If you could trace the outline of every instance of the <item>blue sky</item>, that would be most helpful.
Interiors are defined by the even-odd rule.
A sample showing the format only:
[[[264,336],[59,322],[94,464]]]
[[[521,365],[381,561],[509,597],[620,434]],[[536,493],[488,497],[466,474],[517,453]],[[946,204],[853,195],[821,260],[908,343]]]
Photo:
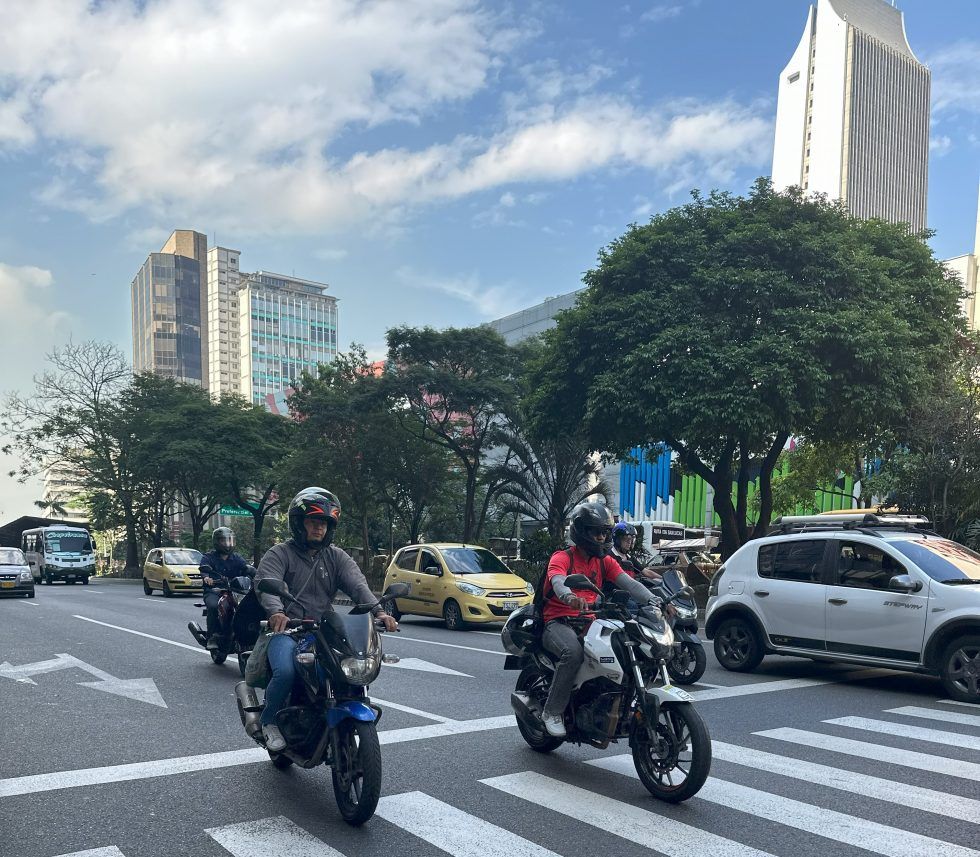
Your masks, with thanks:
[[[577,288],[599,249],[632,222],[684,201],[692,187],[745,191],[756,176],[769,174],[777,77],[802,35],[807,0],[482,3],[475,0],[395,0],[367,3],[315,0],[0,1],[0,331],[0,389],[28,389],[48,350],[69,339],[109,339],[131,354],[129,282],[148,252],[158,250],[173,228],[193,228],[242,253],[241,269],[279,271],[326,282],[340,301],[340,343],[358,341],[380,356],[386,329],[396,323],[469,326]],[[934,70],[929,217],[936,254],[946,258],[972,250],[980,175],[980,7],[975,0],[899,0],[913,51]],[[37,486],[20,487],[0,479],[0,519],[26,512]]]

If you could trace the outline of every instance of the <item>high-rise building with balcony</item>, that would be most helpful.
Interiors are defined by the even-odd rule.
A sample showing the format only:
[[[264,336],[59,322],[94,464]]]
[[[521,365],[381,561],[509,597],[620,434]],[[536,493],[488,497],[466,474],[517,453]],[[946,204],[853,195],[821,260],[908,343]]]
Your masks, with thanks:
[[[300,377],[303,371],[315,372],[318,364],[331,362],[337,354],[337,330],[338,318],[337,299],[326,294],[328,285],[283,275],[259,271],[253,274],[242,275],[238,295],[240,347],[240,393],[254,403],[263,404],[267,395],[279,393]]]
[[[843,201],[854,216],[909,223],[914,231],[925,229],[929,144],[930,98],[930,71],[915,58],[906,36],[902,12],[884,0],[820,0],[810,9],[802,39],[779,80],[772,181],[778,191],[793,185]]]
[[[217,398],[223,393],[240,392],[240,346],[238,296],[241,275],[239,269],[240,251],[221,247],[211,247],[207,254],[207,274],[208,386],[211,395]]]
[[[131,283],[133,348],[133,365],[136,372],[150,372],[207,387],[207,332],[206,321],[207,271],[207,240],[205,235],[188,230],[176,230],[158,253],[151,253]]]

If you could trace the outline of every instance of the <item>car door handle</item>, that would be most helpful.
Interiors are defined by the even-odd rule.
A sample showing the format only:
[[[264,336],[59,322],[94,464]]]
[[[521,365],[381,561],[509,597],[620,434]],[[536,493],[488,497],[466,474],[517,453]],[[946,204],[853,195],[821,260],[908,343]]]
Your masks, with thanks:
[[[770,594],[769,591],[763,590],[757,590],[753,593],[757,596],[762,597],[766,597]]]
[[[832,598],[828,599],[828,603],[836,605],[844,605],[847,603],[847,599],[838,598]]]

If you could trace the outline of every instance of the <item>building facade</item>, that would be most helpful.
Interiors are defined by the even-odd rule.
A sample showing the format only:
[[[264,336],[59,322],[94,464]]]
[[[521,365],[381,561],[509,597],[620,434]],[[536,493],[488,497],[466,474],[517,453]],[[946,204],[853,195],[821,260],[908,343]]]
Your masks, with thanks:
[[[43,485],[41,501],[44,505],[44,514],[75,523],[86,523],[89,517],[79,501],[85,488],[78,480],[77,475],[69,465],[60,462],[47,465],[43,472]]]
[[[884,0],[820,0],[810,8],[802,39],[779,79],[772,181],[778,191],[795,185],[843,201],[854,216],[909,223],[914,232],[926,228],[931,72],[915,58],[905,34],[903,13]]]
[[[980,329],[980,302],[978,298],[977,290],[980,285],[980,203],[978,203],[978,212],[973,252],[949,259],[944,262],[947,268],[959,277],[966,295],[962,302],[962,308],[971,329],[976,330]]]
[[[240,251],[221,247],[212,247],[207,252],[207,304],[208,388],[212,396],[216,398],[225,393],[240,393],[240,349],[238,292],[240,285]]]
[[[132,281],[131,294],[134,372],[148,372],[207,387],[207,356],[206,303],[207,281],[206,263],[207,247],[206,236],[189,230],[176,230],[159,253],[151,253]]]
[[[512,345],[541,333],[556,325],[556,315],[561,311],[573,307],[579,295],[585,289],[580,289],[573,292],[549,298],[538,304],[488,323],[490,327],[502,335],[508,344]]]
[[[331,362],[337,355],[338,299],[326,294],[328,285],[273,273],[259,271],[253,274],[243,275],[238,293],[240,352],[239,392],[255,404],[265,404],[267,395],[280,393],[298,379],[304,371],[315,372],[318,364]]]

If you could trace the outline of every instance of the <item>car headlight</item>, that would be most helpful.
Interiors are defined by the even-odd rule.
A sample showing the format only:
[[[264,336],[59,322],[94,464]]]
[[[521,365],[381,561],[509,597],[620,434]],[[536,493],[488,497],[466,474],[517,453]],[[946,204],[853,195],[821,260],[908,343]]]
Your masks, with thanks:
[[[526,592],[530,595],[534,595],[534,585],[529,582],[525,584],[525,588]]]
[[[32,574],[30,570],[25,570],[20,572],[19,577],[20,582],[28,582],[33,579]]]
[[[377,676],[380,670],[381,659],[377,653],[366,657],[349,657],[341,660],[341,668],[348,682],[355,685],[365,685],[371,683]]]
[[[175,571],[171,571],[169,574],[169,578],[172,580],[183,580],[185,575],[181,572]]]
[[[468,594],[476,596],[484,596],[488,591],[468,582],[457,582],[456,585],[460,590]]]

